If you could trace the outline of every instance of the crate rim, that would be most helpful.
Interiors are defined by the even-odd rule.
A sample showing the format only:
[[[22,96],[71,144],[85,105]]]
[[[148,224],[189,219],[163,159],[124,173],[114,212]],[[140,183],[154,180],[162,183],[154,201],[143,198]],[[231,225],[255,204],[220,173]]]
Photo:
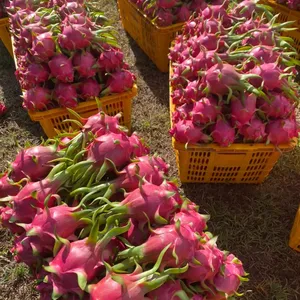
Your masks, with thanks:
[[[164,27],[159,26],[151,21],[149,17],[142,11],[138,8],[138,6],[134,4],[134,3],[129,0],[117,0],[120,1],[127,1],[129,4],[130,5],[135,8],[142,17],[146,19],[147,22],[153,26],[159,31],[166,31],[164,32],[170,31],[174,31],[174,28],[176,28],[180,29],[185,23],[183,22],[174,24]]]
[[[28,113],[30,117],[33,121],[38,121],[46,118],[58,116],[65,112],[66,114],[69,111],[65,108],[55,108],[42,112],[30,111],[29,109]],[[135,83],[131,90],[122,93],[109,95],[102,98],[97,98],[101,104],[101,100],[104,100],[105,102],[116,99],[117,98],[131,98],[131,99],[137,95],[137,86]],[[95,100],[90,100],[92,101],[87,101],[79,103],[79,105],[72,109],[76,112],[80,111],[82,108],[89,107],[92,103],[94,106]]]
[[[297,143],[297,138],[295,138],[289,143],[276,146],[272,144],[258,143],[234,143],[227,147],[222,147],[215,143],[211,143],[205,144],[203,143],[188,145],[176,141],[174,137],[172,137],[172,145],[175,150],[184,151],[197,151],[220,152],[227,152],[229,153],[251,151],[263,151],[274,152],[278,151],[285,152],[290,152],[296,147]],[[170,123],[172,128],[173,126],[172,115],[175,110],[175,106],[172,102],[172,98],[171,96],[172,92],[172,88],[169,83],[169,95],[170,117]],[[170,79],[173,73],[172,64],[170,60],[169,67],[169,82],[170,84]]]

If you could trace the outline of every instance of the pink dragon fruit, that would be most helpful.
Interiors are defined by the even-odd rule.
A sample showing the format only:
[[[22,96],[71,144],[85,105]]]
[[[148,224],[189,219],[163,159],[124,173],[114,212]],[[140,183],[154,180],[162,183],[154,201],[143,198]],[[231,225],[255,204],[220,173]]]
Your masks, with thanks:
[[[30,51],[30,52],[37,61],[49,61],[47,60],[55,55],[55,42],[54,40],[51,32],[45,32],[34,37],[33,41],[32,42],[32,47]]]
[[[93,35],[91,31],[85,25],[79,24],[71,24],[73,25],[62,26],[62,33],[59,35],[58,40],[59,45],[64,49],[69,50],[69,51],[82,49],[86,48],[90,46]]]
[[[212,133],[211,134],[215,142],[219,144],[219,145],[223,147],[227,147],[233,143],[235,139],[235,132],[234,128],[231,127],[229,123],[221,118],[216,122],[215,126],[214,124],[214,129]]]
[[[130,299],[134,300],[145,299],[149,299],[144,297],[145,294],[153,290],[158,288],[168,279],[168,275],[156,276],[150,276],[156,272],[160,265],[163,257],[167,249],[164,249],[160,254],[155,265],[154,265],[152,269],[142,272],[143,271],[141,267],[137,266],[133,273],[129,274],[121,274],[115,273],[110,270],[104,278],[99,281],[96,285],[92,285],[90,294],[91,296],[90,300],[95,300],[104,299],[106,296],[110,299]]]
[[[68,15],[77,14],[85,14],[86,11],[85,10],[82,4],[78,3],[78,1],[66,1],[63,6],[59,9],[59,12],[62,18],[64,18],[68,16]]]
[[[142,162],[148,162],[154,166],[156,166],[161,170],[165,173],[163,174],[168,174],[170,166],[160,157],[156,155],[150,156],[146,155],[146,156],[139,157],[138,160]]]
[[[73,82],[74,78],[74,73],[71,59],[62,54],[59,54],[55,56],[49,61],[49,66],[51,71],[51,75],[55,78],[64,83]]]
[[[73,58],[73,63],[74,69],[78,72],[81,77],[86,78],[92,77],[95,76],[98,68],[99,67],[93,55],[89,52],[84,52],[80,53],[76,53]]]
[[[179,122],[175,124],[173,128],[170,131],[170,133],[176,140],[177,141],[181,143],[206,143],[210,141],[210,140],[209,136],[208,136],[202,132],[202,128],[201,127],[197,127],[191,120],[180,120]]]
[[[258,103],[259,107],[259,109],[263,111],[269,118],[279,118],[284,119],[288,117],[292,112],[294,109],[293,105],[292,105],[290,100],[280,93],[269,93],[270,96],[271,94],[271,98],[273,97],[271,104],[267,102],[262,99],[259,99]]]
[[[100,95],[104,95],[112,93],[121,93],[126,91],[132,88],[136,79],[135,77],[130,71],[126,70],[121,70],[112,74],[107,81],[107,88],[102,91]]]
[[[198,124],[204,124],[215,121],[217,118],[217,116],[221,114],[221,108],[218,104],[216,100],[211,96],[207,97],[205,97],[194,103],[193,109],[191,113],[193,123]]]
[[[82,123],[84,124],[82,130],[84,132],[88,132],[90,131],[98,136],[109,132],[118,133],[120,132],[119,125],[119,120],[121,117],[120,113],[115,116],[109,116],[107,115],[102,111],[97,114],[93,115],[86,119],[81,119]]]
[[[47,105],[49,105],[52,97],[51,92],[49,89],[37,86],[26,91],[24,95],[23,107],[27,109],[28,110],[43,110],[47,108]]]
[[[12,208],[11,208],[7,206],[5,207],[0,207],[0,222],[3,227],[8,228],[11,232],[13,234],[22,234],[24,231],[25,230],[21,227],[13,223],[9,222],[10,218],[11,219],[13,212]]]
[[[266,136],[265,125],[260,119],[255,116],[253,116],[249,123],[249,124],[244,125],[239,129],[239,133],[243,136],[246,141],[259,142],[261,142],[265,141]]]
[[[164,9],[160,9],[157,11],[156,18],[156,24],[161,27],[166,27],[172,25],[174,18],[174,16],[171,11],[169,11]]]
[[[105,72],[110,72],[119,68],[123,65],[123,60],[124,56],[122,51],[118,48],[110,47],[109,46],[107,50],[106,48],[100,55],[98,61],[101,70],[107,71]]]
[[[7,173],[4,173],[0,179],[0,198],[8,196],[13,196],[17,195],[20,190],[20,187],[22,186],[12,183],[14,182],[10,182],[10,179]]]
[[[2,117],[7,111],[7,107],[4,105],[6,104],[0,103],[0,117]]]
[[[179,23],[180,22],[184,22],[188,21],[191,15],[191,11],[189,9],[187,5],[182,5],[178,10],[177,14],[176,15]]]
[[[239,17],[244,17],[247,19],[251,18],[252,14],[256,11],[257,7],[256,5],[256,1],[250,0],[245,0],[241,2],[234,8],[233,13]]]
[[[184,273],[179,277],[187,280],[189,284],[197,282],[201,283],[207,280],[212,280],[220,270],[223,260],[224,255],[215,245],[211,245],[210,242],[200,246],[200,248],[196,250],[194,255],[196,262],[189,262],[189,269]]]
[[[30,63],[26,69],[21,71],[17,70],[17,77],[23,77],[23,80],[27,81],[30,86],[34,87],[34,86],[47,81],[49,79],[50,71],[47,65],[48,64],[40,64],[32,63],[31,65]]]
[[[76,87],[70,83],[66,83],[58,82],[55,87],[54,90],[54,96],[58,103],[60,107],[66,107],[73,108],[77,106],[78,104],[77,99],[78,95],[77,94]]]
[[[232,98],[231,101],[231,113],[232,119],[237,126],[238,127],[240,127],[244,125],[249,123],[249,122],[253,116],[256,110],[256,96],[253,94],[246,94],[244,99],[242,100],[236,98]]]
[[[140,157],[146,155],[150,153],[150,151],[149,147],[145,145],[143,140],[134,132],[129,138],[130,143],[133,150],[132,155],[133,153],[133,157]]]
[[[156,4],[158,8],[169,9],[174,7],[178,4],[178,0],[158,0]]]
[[[129,226],[124,227],[111,229],[101,240],[97,242],[97,231],[94,227],[95,234],[92,229],[90,236],[82,240],[74,241],[63,247],[53,259],[49,262],[49,266],[44,266],[44,269],[51,274],[46,276],[47,281],[53,288],[53,296],[59,297],[62,295],[69,293],[74,293],[81,296],[88,283],[95,279],[104,269],[104,262],[110,262],[111,258],[113,255],[111,251],[105,251],[105,250],[113,236],[116,236],[122,234],[128,230]]]
[[[170,245],[165,254],[161,267],[162,269],[167,266],[170,267],[180,267],[191,261],[195,253],[197,241],[195,234],[190,227],[186,225],[181,225],[180,222],[172,225],[167,225],[153,230],[148,240],[143,244],[120,252],[118,258],[133,257],[138,258],[138,262],[145,263],[154,263],[163,249],[167,246]]]
[[[266,127],[266,132],[268,136],[267,138],[268,142],[269,142],[275,145],[284,144],[290,142],[292,138],[298,137],[298,131],[296,122],[294,118],[290,118],[285,120],[281,119],[274,120],[269,122]]]
[[[88,78],[80,83],[80,95],[83,99],[87,100],[94,97],[98,97],[101,89],[99,84],[96,80],[92,78]]]
[[[176,107],[176,109],[172,116],[172,121],[175,123],[179,122],[181,120],[191,120],[191,113],[193,109],[194,104],[188,104],[186,103],[180,106]]]
[[[215,286],[218,291],[225,293],[229,296],[231,296],[235,294],[238,289],[240,285],[242,280],[247,281],[248,280],[242,277],[247,275],[246,274],[243,268],[242,262],[238,260],[234,255],[230,254],[226,259],[224,266],[224,270],[215,276],[214,281]]]
[[[139,227],[139,223],[133,219],[130,219],[131,223],[131,226],[127,232],[123,234],[123,236],[130,244],[134,246],[138,246],[144,243],[149,238],[150,232],[147,227],[145,227],[141,229]]]
[[[52,169],[51,161],[59,157],[56,147],[52,146],[34,146],[20,151],[11,165],[10,177],[13,181],[17,182],[24,178],[28,178],[32,181],[38,181],[44,179]]]
[[[170,280],[165,283],[160,287],[147,294],[147,297],[152,300],[163,300],[167,299],[178,300],[182,299],[177,296],[176,297],[176,293],[183,292],[181,285],[179,280],[172,281]]]

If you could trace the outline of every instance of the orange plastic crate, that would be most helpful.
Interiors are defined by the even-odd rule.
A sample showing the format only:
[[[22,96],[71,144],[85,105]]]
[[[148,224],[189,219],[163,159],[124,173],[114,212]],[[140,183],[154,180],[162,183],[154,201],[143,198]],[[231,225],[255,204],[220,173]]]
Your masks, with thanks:
[[[288,144],[281,145],[277,147],[260,143],[254,144],[237,143],[227,147],[221,147],[215,143],[207,144],[192,144],[185,147],[185,144],[178,142],[172,137],[172,143],[175,153],[181,182],[186,183],[240,183],[255,184],[262,183],[269,174],[280,157],[282,152],[288,152],[293,150],[295,146],[295,141]],[[170,85],[170,108],[171,126],[173,126],[172,121],[172,115],[175,110],[175,105],[172,104],[171,94],[172,90]],[[170,75],[172,74],[172,70],[170,70]]]
[[[12,57],[13,57],[13,52],[11,39],[9,31],[9,19],[7,18],[4,18],[0,19],[0,39],[3,43],[6,48]]]
[[[56,108],[43,112],[39,112],[29,111],[30,118],[34,121],[38,121],[42,127],[46,135],[51,138],[57,135],[57,131],[61,132],[64,131],[68,131],[70,127],[76,128],[76,125],[72,122],[63,122],[64,120],[69,119],[74,119],[74,115],[70,114],[68,110],[64,108]],[[108,115],[113,116],[121,112],[123,117],[120,120],[120,125],[126,126],[130,131],[131,125],[131,107],[132,99],[137,93],[137,88],[135,84],[132,90],[119,94],[112,95],[101,98],[98,98],[100,104],[103,111]],[[99,111],[96,100],[81,103],[73,110],[77,112],[81,117],[88,117],[95,114]]]
[[[129,33],[139,46],[149,57],[161,72],[169,72],[169,65],[168,58],[169,48],[177,32],[181,30],[183,23],[176,24],[166,27],[159,27],[152,23],[150,19],[129,0],[118,0],[119,11],[124,29]]]
[[[289,246],[293,249],[299,252],[300,252],[300,208],[299,206],[295,219],[290,235]]]

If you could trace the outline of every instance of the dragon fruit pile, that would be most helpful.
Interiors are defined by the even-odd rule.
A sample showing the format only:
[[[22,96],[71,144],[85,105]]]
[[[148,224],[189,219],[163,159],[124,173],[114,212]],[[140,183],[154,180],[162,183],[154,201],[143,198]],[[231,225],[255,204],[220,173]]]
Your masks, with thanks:
[[[183,33],[177,37],[171,50],[169,57],[172,63],[173,72],[170,81],[172,92],[171,97],[175,110],[172,117],[173,126],[170,133],[180,143],[209,143],[213,142],[225,147],[233,143],[251,142],[262,143],[283,144],[298,136],[298,131],[295,115],[295,109],[299,97],[298,86],[294,81],[297,73],[295,65],[299,65],[299,61],[295,60],[296,50],[289,44],[289,40],[280,36],[280,31],[286,28],[291,22],[276,24],[276,18],[267,11],[263,11],[264,7],[256,4],[253,0],[246,0],[230,9],[225,1],[222,5],[213,5],[204,9],[200,15],[189,20],[183,29]]]
[[[82,125],[80,132],[62,134],[53,140],[47,140],[44,144],[23,149],[0,180],[0,197],[2,225],[8,228],[15,237],[12,251],[17,261],[27,264],[38,283],[41,299],[163,299],[226,299],[236,293],[242,281],[248,281],[242,264],[234,255],[220,250],[216,244],[216,238],[206,231],[208,216],[199,214],[197,206],[180,194],[175,183],[167,180],[168,165],[158,156],[150,156],[148,148],[135,133],[128,137],[124,129],[118,125],[118,116],[110,117],[101,112],[87,119],[81,119]]]
[[[295,10],[300,10],[300,1],[298,0],[276,0],[277,3],[285,5],[289,7],[290,9]]]
[[[80,1],[56,0],[10,0],[7,4],[7,10],[10,16],[11,28],[14,38],[15,53],[17,58],[18,67],[16,75],[24,92],[23,106],[27,109],[40,111],[57,107],[66,107],[73,108],[77,106],[80,101],[86,101],[95,97],[102,96],[113,93],[121,93],[132,88],[136,77],[128,70],[128,66],[123,60],[123,53],[117,46],[114,30],[111,26],[106,25],[105,19],[101,13],[89,12],[88,7],[84,0]]]

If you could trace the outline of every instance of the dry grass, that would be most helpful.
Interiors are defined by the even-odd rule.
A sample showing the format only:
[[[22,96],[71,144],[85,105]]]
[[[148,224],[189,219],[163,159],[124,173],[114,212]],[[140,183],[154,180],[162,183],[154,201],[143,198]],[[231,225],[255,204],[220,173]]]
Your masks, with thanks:
[[[219,236],[219,244],[220,248],[229,250],[243,260],[246,269],[250,274],[250,282],[243,286],[245,293],[243,299],[254,300],[293,300],[300,299],[300,254],[293,251],[288,247],[288,240],[290,231],[299,202],[300,180],[300,149],[283,156],[266,182],[260,186],[250,185],[232,185],[184,184],[182,188],[188,197],[199,204],[202,212],[207,212],[211,214],[210,231]],[[134,101],[133,108],[133,128],[139,132],[148,142],[152,150],[162,155],[171,165],[171,175],[177,176],[174,154],[171,147],[171,140],[168,134],[169,126],[168,95],[168,75],[160,73],[130,37],[122,30],[116,7],[116,2],[111,0],[99,0],[98,5],[112,20],[118,28],[120,35],[120,44],[124,52],[127,62],[131,65],[138,79],[139,94]],[[28,116],[21,107],[18,84],[14,78],[14,66],[5,49],[0,44],[0,100],[3,99],[9,108],[8,114],[0,120],[1,124],[0,133],[1,151],[0,171],[4,169],[7,160],[12,160],[17,150],[16,145],[16,140],[22,145],[27,138],[33,143],[37,143],[42,133],[38,125],[31,122]],[[0,300],[37,299],[37,296],[25,267],[15,264],[9,252],[11,245],[11,237],[3,229],[0,233]]]

